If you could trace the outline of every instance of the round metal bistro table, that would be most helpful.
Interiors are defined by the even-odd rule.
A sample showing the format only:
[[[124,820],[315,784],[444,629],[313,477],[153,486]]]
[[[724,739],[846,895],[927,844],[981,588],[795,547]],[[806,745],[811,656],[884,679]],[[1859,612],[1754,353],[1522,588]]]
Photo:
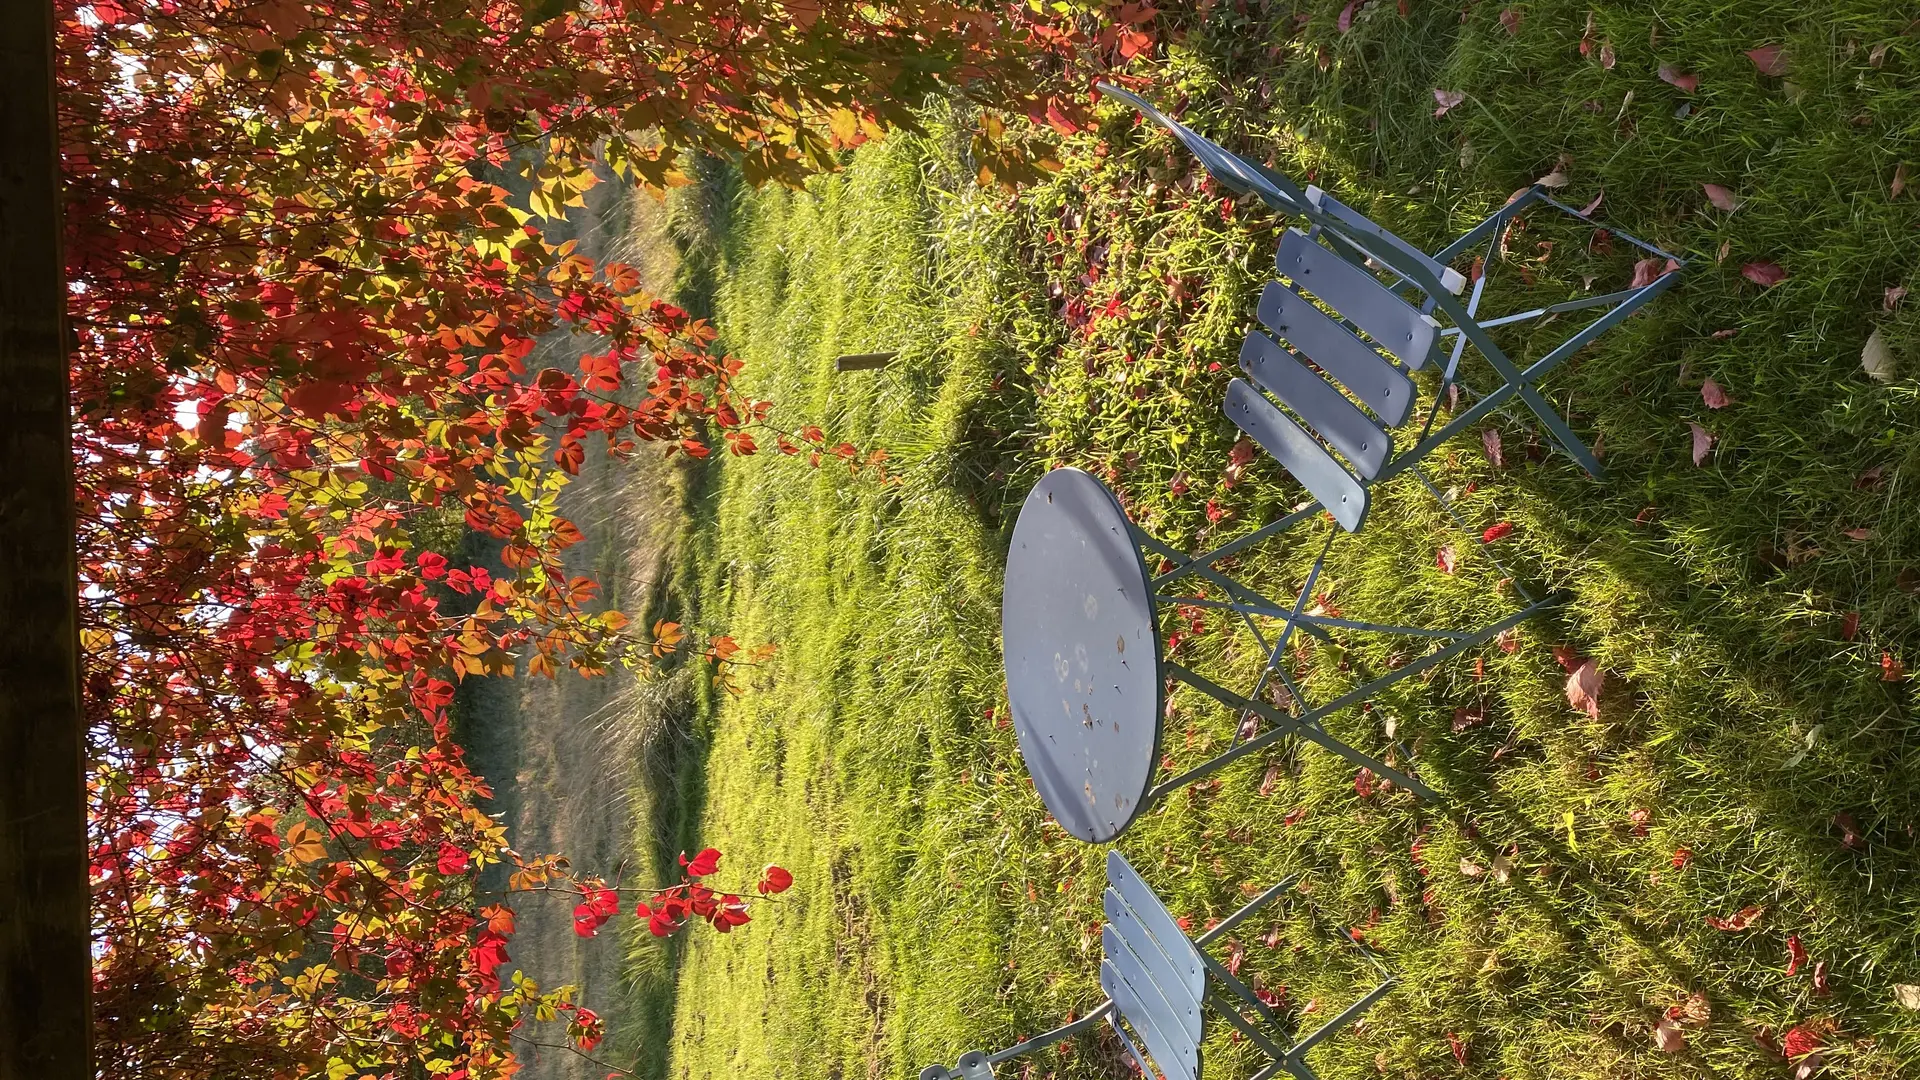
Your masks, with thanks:
[[[1164,694],[1161,651],[1149,574],[1127,517],[1112,492],[1085,471],[1064,467],[1048,473],[1031,491],[1019,514],[1006,567],[1002,612],[1003,655],[1008,692],[1021,751],[1038,793],[1055,818],[1070,834],[1085,842],[1105,842],[1119,835],[1145,806],[1156,765]]]

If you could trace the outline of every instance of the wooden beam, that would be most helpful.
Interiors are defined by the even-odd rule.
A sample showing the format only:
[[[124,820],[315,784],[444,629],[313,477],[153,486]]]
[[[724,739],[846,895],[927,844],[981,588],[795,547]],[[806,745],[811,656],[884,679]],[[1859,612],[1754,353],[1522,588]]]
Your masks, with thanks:
[[[886,367],[897,355],[895,351],[841,355],[835,359],[835,370],[843,372],[847,371],[881,369]]]
[[[0,164],[0,1080],[85,1080],[91,1076],[90,963],[84,769],[84,726],[80,700],[73,463],[68,398],[68,352],[64,319],[65,277],[61,253],[61,213],[53,73],[54,25],[51,3],[40,0],[11,8],[10,30],[0,37],[0,146],[6,149]]]

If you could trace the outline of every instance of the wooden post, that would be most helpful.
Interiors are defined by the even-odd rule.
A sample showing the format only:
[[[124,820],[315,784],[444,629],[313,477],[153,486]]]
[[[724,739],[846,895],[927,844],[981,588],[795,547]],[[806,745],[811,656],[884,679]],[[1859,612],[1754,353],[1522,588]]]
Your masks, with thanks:
[[[84,731],[80,694],[73,464],[68,397],[68,351],[64,325],[65,273],[60,252],[61,214],[53,74],[54,24],[51,4],[40,0],[13,7],[8,32],[1,36],[0,155],[0,1080],[86,1080],[91,1077],[89,899],[85,822]]]
[[[847,371],[879,369],[884,368],[898,355],[895,351],[841,355],[835,359],[836,371],[843,372]]]

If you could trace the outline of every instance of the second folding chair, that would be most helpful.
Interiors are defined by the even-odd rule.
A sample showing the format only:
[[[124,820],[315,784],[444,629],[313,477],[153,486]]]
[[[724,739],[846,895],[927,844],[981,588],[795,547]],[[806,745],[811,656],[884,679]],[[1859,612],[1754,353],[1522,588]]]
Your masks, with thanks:
[[[1118,851],[1108,851],[1108,887],[1104,894],[1103,958],[1099,978],[1109,998],[1079,1020],[994,1053],[968,1051],[951,1067],[931,1064],[920,1073],[920,1080],[992,1080],[996,1064],[1029,1054],[1106,1022],[1145,1077],[1162,1076],[1167,1080],[1201,1080],[1206,1016],[1218,1015],[1267,1056],[1269,1063],[1254,1073],[1250,1080],[1266,1080],[1283,1072],[1302,1080],[1318,1080],[1305,1058],[1308,1051],[1356,1020],[1393,987],[1395,980],[1370,950],[1349,941],[1383,977],[1380,983],[1306,1035],[1295,1039],[1272,1009],[1224,965],[1204,953],[1203,947],[1282,895],[1296,883],[1292,877],[1281,881],[1198,937],[1189,939],[1163,904]]]

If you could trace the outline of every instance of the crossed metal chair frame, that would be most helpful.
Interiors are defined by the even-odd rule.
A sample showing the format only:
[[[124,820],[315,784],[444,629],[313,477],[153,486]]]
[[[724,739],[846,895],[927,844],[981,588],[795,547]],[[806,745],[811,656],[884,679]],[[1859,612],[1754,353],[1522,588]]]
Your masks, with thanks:
[[[1253,691],[1242,696],[1171,660],[1165,663],[1168,674],[1247,716],[1260,715],[1273,729],[1246,739],[1239,728],[1225,753],[1153,787],[1147,798],[1154,801],[1284,737],[1304,737],[1430,800],[1438,796],[1416,778],[1342,743],[1323,730],[1321,719],[1499,635],[1559,601],[1531,594],[1478,536],[1473,538],[1515,587],[1524,607],[1476,630],[1429,629],[1338,618],[1308,610],[1334,538],[1362,527],[1372,487],[1411,471],[1464,533],[1473,533],[1420,464],[1430,452],[1517,399],[1537,417],[1555,443],[1593,476],[1602,472],[1597,458],[1535,387],[1539,380],[1677,282],[1681,259],[1617,229],[1611,235],[1666,262],[1665,271],[1647,285],[1484,319],[1477,314],[1497,257],[1517,216],[1533,207],[1548,206],[1598,228],[1592,218],[1532,186],[1431,257],[1314,186],[1304,190],[1269,168],[1240,158],[1160,112],[1138,95],[1104,84],[1098,87],[1171,131],[1227,190],[1256,196],[1279,214],[1306,221],[1309,232],[1288,231],[1275,258],[1278,270],[1294,259],[1296,280],[1317,264],[1326,280],[1363,273],[1387,301],[1360,315],[1308,299],[1302,280],[1269,284],[1260,304],[1260,321],[1284,333],[1288,319],[1325,325],[1321,338],[1365,359],[1365,370],[1387,372],[1409,391],[1391,405],[1351,384],[1352,366],[1341,376],[1355,395],[1396,428],[1412,406],[1412,380],[1353,331],[1363,330],[1380,342],[1379,323],[1422,332],[1427,340],[1398,354],[1406,369],[1418,370],[1445,352],[1439,388],[1412,446],[1393,454],[1390,437],[1328,383],[1257,328],[1249,332],[1240,363],[1255,385],[1234,379],[1226,400],[1229,417],[1303,483],[1316,500],[1261,528],[1198,555],[1180,553],[1136,526],[1134,540],[1173,565],[1151,581],[1157,603],[1227,609],[1237,614],[1268,657]],[[1296,629],[1324,642],[1335,629],[1431,639],[1444,645],[1322,704],[1312,705],[1280,662]],[[1277,603],[1219,572],[1216,565],[1325,512],[1337,520],[1292,604]],[[1490,329],[1610,304],[1608,310],[1522,369],[1490,338]],[[1440,403],[1458,382],[1459,367],[1470,344],[1503,381],[1438,427]],[[1264,388],[1299,409],[1301,401],[1317,403],[1327,421],[1346,420],[1346,435],[1302,409],[1326,441],[1361,466],[1355,478],[1314,437],[1265,398]],[[1485,269],[1463,301],[1467,280],[1446,264],[1485,244]],[[1271,678],[1283,683],[1300,711],[1284,711],[1258,700]],[[1174,594],[1169,587],[1192,579],[1224,589],[1226,599]],[[1271,643],[1253,620],[1255,616],[1285,620]],[[1402,292],[1419,292],[1416,323]],[[1337,373],[1326,352],[1314,357],[1328,376]],[[1381,436],[1379,447],[1368,446],[1367,432]],[[1292,396],[1272,384],[1287,378]],[[1443,328],[1433,316],[1437,311],[1452,323]]]
[[[1287,877],[1197,937],[1189,939],[1146,883],[1117,851],[1108,851],[1108,885],[1103,900],[1108,922],[1103,927],[1102,985],[1110,996],[1084,1017],[994,1053],[970,1050],[951,1067],[931,1064],[920,1073],[920,1080],[993,1080],[995,1065],[1039,1050],[1107,1022],[1145,1077],[1163,1076],[1168,1080],[1199,1080],[1203,1006],[1208,1005],[1271,1059],[1249,1080],[1269,1080],[1283,1072],[1299,1080],[1319,1080],[1305,1059],[1308,1051],[1357,1019],[1391,990],[1397,980],[1375,954],[1358,941],[1342,936],[1379,974],[1383,981],[1314,1030],[1296,1040],[1280,1017],[1223,964],[1206,954],[1204,947],[1294,887],[1298,875]]]

